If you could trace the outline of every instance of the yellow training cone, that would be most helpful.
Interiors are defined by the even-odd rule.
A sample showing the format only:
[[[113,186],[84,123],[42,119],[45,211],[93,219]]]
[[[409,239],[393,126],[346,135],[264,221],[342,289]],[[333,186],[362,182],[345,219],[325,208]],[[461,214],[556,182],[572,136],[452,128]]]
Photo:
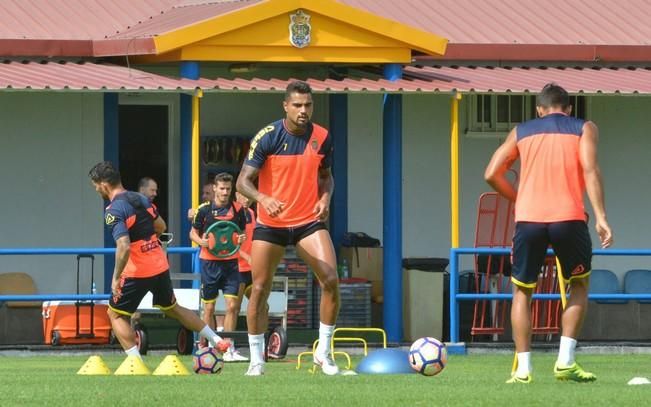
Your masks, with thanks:
[[[100,356],[94,355],[96,356],[90,356],[84,364],[77,373],[79,375],[110,375],[111,373],[110,369],[106,365]]]
[[[127,356],[127,357],[114,373],[116,375],[150,375],[151,373],[140,357],[136,356]]]
[[[167,355],[164,359],[155,370],[152,375],[190,375],[189,372],[176,355]]]

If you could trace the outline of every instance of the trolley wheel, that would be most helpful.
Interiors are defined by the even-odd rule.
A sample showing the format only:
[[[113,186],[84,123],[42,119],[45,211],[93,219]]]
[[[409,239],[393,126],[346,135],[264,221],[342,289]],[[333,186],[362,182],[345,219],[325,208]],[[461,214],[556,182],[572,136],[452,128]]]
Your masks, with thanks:
[[[186,328],[184,327],[180,327],[177,333],[177,350],[178,354],[183,355],[189,355],[193,353],[194,343],[194,333]]]
[[[288,347],[288,340],[286,331],[284,330],[282,326],[277,326],[270,329],[267,334],[267,345],[266,352],[267,358],[274,359],[281,359],[285,357],[287,353]]]
[[[146,355],[148,350],[149,343],[148,342],[148,334],[146,329],[143,325],[139,324],[134,329],[136,336],[136,344],[141,355]]]
[[[55,330],[53,330],[51,334],[51,345],[53,346],[57,346],[61,344],[61,335],[59,331]]]

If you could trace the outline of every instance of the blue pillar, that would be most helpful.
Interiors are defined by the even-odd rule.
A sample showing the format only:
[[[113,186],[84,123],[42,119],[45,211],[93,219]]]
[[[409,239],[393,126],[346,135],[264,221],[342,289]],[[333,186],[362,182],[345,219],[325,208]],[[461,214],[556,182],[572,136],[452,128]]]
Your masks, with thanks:
[[[335,183],[335,188],[331,206],[331,234],[335,248],[338,251],[348,226],[348,216],[347,205],[348,201],[347,192],[347,166],[348,151],[347,144],[348,122],[348,98],[346,94],[333,94],[329,96],[329,121],[330,133],[333,137],[334,149],[334,153],[332,169]]]
[[[181,194],[180,217],[180,245],[187,248],[191,243],[188,235],[190,230],[190,222],[187,218],[187,211],[192,205],[192,105],[192,95],[180,94],[180,119],[181,139],[180,152],[181,174],[181,183],[180,190]],[[182,61],[180,67],[180,76],[183,78],[196,80],[200,78],[200,66],[198,62],[194,61]],[[181,267],[182,272],[192,273],[192,255],[186,254],[182,254]],[[192,288],[192,282],[183,280],[181,283],[181,288]]]
[[[103,102],[104,110],[104,161],[110,161],[119,169],[119,129],[118,125],[119,111],[119,99],[117,93],[105,93]],[[114,266],[114,256],[110,255],[104,255],[104,293],[109,293],[111,290],[112,278]],[[104,232],[104,247],[114,247],[114,241],[109,229],[103,226]]]
[[[182,61],[180,67],[180,77],[188,79],[196,80],[200,78],[200,66],[198,62],[194,61]]]
[[[383,110],[383,232],[384,247],[383,256],[384,301],[383,306],[383,320],[388,339],[392,342],[399,342],[403,339],[402,264],[402,141],[402,96],[398,93],[385,95]],[[399,80],[402,76],[402,66],[398,64],[389,64],[384,67],[384,78],[391,81]]]

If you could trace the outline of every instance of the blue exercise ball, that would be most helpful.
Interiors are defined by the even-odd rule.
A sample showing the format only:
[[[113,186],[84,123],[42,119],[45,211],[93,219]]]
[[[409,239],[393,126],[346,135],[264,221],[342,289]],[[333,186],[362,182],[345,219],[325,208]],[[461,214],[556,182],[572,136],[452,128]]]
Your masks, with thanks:
[[[360,374],[412,374],[417,372],[411,366],[408,358],[409,354],[408,351],[396,348],[388,348],[386,349],[379,349],[371,352],[364,358],[360,362],[356,368],[356,372]]]

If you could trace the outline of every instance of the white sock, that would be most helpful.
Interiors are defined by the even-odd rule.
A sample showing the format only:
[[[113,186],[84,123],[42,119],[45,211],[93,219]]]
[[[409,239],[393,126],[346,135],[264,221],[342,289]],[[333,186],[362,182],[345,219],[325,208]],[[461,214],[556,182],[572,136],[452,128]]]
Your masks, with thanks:
[[[517,353],[518,365],[516,372],[516,376],[522,378],[526,377],[530,374],[532,370],[531,359],[531,352],[521,352]]]
[[[572,365],[575,361],[575,351],[577,340],[570,337],[561,336],[560,340],[559,355],[558,354],[557,364],[564,367]]]
[[[335,327],[334,325],[327,325],[321,322],[320,321],[319,334],[319,342],[316,351],[317,354],[322,355],[328,355],[331,351],[331,340]]]
[[[248,337],[249,341],[250,353],[250,361],[251,365],[262,364],[264,363],[264,334],[260,334],[256,335],[249,334]]]
[[[216,328],[216,332],[222,332],[224,331],[224,327],[223,326],[219,326]]]
[[[128,356],[136,356],[141,359],[142,359],[137,345],[134,345],[134,346],[130,348],[125,350],[125,352],[127,355]]]
[[[222,338],[218,335],[206,324],[203,329],[199,332],[199,336],[200,336],[207,339],[212,347],[215,347],[217,343],[218,342],[222,340]]]

